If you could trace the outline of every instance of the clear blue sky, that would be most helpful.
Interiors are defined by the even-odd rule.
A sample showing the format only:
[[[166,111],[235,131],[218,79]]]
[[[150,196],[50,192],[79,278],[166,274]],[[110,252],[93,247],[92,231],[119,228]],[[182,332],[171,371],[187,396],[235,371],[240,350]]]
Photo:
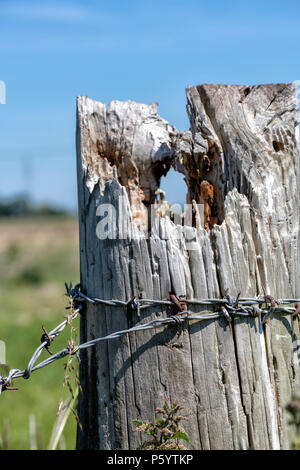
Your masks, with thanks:
[[[86,95],[106,103],[113,99],[131,99],[147,103],[159,101],[159,114],[181,130],[188,127],[185,109],[185,86],[203,83],[235,83],[252,84],[300,80],[299,50],[300,38],[300,0],[227,1],[175,0],[138,0],[24,1],[0,0],[0,79],[7,83],[7,105],[0,105],[0,197],[26,191],[37,201],[48,201],[71,208],[76,208],[75,136],[75,99],[77,94]],[[171,200],[180,199],[180,188],[170,182],[166,187]]]

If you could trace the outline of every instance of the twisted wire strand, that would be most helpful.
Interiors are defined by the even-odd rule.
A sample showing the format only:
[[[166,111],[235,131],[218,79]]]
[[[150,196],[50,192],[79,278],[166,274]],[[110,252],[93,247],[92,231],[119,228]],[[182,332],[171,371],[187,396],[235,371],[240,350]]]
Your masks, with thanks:
[[[100,304],[109,306],[114,307],[125,307],[128,305],[128,301],[123,301],[111,299],[107,299],[91,298],[84,294],[83,292],[79,291],[76,295],[76,301],[85,301],[95,305]],[[186,304],[191,305],[219,305],[230,304],[230,300],[225,298],[223,299],[182,299]],[[174,306],[173,302],[166,300],[144,299],[135,299],[135,302],[142,308],[148,308],[159,305],[164,306]],[[260,305],[266,303],[265,297],[256,297],[254,298],[239,298],[238,304],[243,305],[250,306],[256,304]],[[300,302],[300,299],[278,299],[275,303],[282,305],[286,304],[290,304]]]
[[[32,372],[41,369],[66,356],[76,354],[81,350],[91,347],[102,341],[107,341],[119,338],[130,333],[160,328],[170,324],[180,324],[194,320],[198,321],[209,320],[224,318],[229,322],[231,321],[231,316],[259,317],[260,327],[260,331],[265,318],[269,316],[271,308],[271,313],[292,314],[297,310],[292,307],[273,306],[268,309],[261,309],[260,305],[269,303],[265,297],[247,298],[238,298],[234,299],[228,295],[225,299],[181,299],[185,304],[189,305],[218,306],[220,311],[202,314],[196,314],[187,310],[175,314],[168,317],[154,319],[146,323],[127,329],[114,332],[106,336],[93,339],[79,345],[72,349],[68,346],[57,353],[49,357],[43,361],[35,365],[44,348],[49,345],[49,341],[43,341],[40,346],[36,349],[31,357],[25,370],[15,369],[11,369],[6,377],[0,377],[0,395],[3,390],[8,389],[13,379],[20,378],[29,379]],[[68,287],[66,283],[67,293],[66,295],[70,297],[75,309],[70,317],[73,321],[81,312],[83,307],[82,303],[90,303],[94,305],[105,305],[111,307],[122,307],[126,308],[132,303],[133,299],[129,301],[109,300],[89,297],[79,290],[79,284],[72,289],[72,284]],[[133,306],[134,310],[149,308],[155,306],[169,306],[174,307],[174,303],[168,300],[144,299],[136,299]],[[67,318],[47,334],[52,341],[63,331],[69,322]],[[278,305],[285,305],[300,302],[300,299],[281,299],[273,301]]]

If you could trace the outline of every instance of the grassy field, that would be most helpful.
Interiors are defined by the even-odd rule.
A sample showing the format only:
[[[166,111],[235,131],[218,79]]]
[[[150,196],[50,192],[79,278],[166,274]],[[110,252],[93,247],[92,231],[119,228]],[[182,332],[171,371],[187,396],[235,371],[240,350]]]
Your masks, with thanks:
[[[64,281],[72,280],[73,284],[79,281],[78,238],[77,220],[70,218],[41,218],[39,219],[0,219],[0,339],[6,343],[6,361],[9,368],[24,369],[33,352],[40,343],[43,324],[49,331],[64,319],[68,299],[64,295]],[[64,379],[64,359],[33,373],[30,380],[19,379],[14,381],[14,386],[20,387],[18,391],[6,391],[0,397],[0,430],[1,442],[8,441],[8,449],[29,449],[29,424],[30,416],[34,416],[38,433],[39,447],[47,448],[48,446],[60,399],[67,396],[66,391],[62,386]],[[68,449],[73,449],[75,445],[76,423],[75,418],[71,415],[65,428],[62,443]],[[65,330],[50,347],[55,352],[68,345],[69,331]],[[40,359],[45,359],[48,353],[44,350]]]

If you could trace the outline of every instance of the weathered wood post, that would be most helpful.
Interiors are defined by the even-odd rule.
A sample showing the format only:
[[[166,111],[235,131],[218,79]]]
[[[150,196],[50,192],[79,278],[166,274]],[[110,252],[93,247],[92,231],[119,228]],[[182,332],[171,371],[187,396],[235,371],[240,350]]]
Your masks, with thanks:
[[[300,297],[299,194],[300,181],[297,95],[294,84],[251,86],[203,85],[186,89],[191,130],[180,133],[157,115],[157,105],[114,101],[107,106],[86,97],[79,97],[77,104],[77,141],[81,275],[82,289],[91,297],[125,300],[141,295],[145,298],[165,299],[170,291],[188,298],[221,298],[225,295],[248,297],[270,294],[277,299]],[[183,405],[185,414],[189,419],[185,426],[195,449],[276,449],[289,447],[288,424],[285,406],[299,386],[299,320],[276,313],[273,319],[262,327],[258,318],[236,317],[229,326],[223,318],[134,333],[84,351],[81,355],[81,383],[84,391],[80,396],[79,413],[84,432],[78,431],[77,448],[114,449],[136,449],[140,443],[140,435],[134,432],[133,418],[154,419],[155,408],[163,404],[165,395]],[[157,217],[152,235],[148,237],[145,230],[160,178],[171,166],[185,174],[188,190],[187,202],[204,204],[204,228],[180,227],[172,223],[168,217]],[[128,316],[124,309],[88,305],[81,319],[81,342],[167,315],[163,308],[152,308]],[[101,239],[101,219],[103,203],[114,206],[114,238]],[[125,224],[131,228],[131,236],[122,238]],[[203,307],[195,305],[190,308],[195,312],[203,312]],[[193,236],[197,239],[192,245],[188,242]]]

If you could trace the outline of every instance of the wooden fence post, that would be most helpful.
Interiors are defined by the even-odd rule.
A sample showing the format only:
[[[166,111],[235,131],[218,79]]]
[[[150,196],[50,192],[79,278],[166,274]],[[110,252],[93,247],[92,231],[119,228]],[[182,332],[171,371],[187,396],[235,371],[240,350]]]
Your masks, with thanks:
[[[270,294],[277,299],[300,297],[299,195],[300,181],[297,94],[294,84],[251,86],[205,85],[187,88],[187,108],[191,125],[190,131],[179,132],[158,116],[156,103],[147,106],[130,101],[126,102],[113,101],[108,106],[80,96],[77,103],[77,139],[81,282],[83,291],[91,297],[125,300],[141,295],[145,298],[166,299],[170,291],[191,298],[221,298],[226,295],[248,297]],[[79,414],[84,433],[78,430],[77,447],[83,449],[135,449],[141,444],[141,436],[134,432],[133,418],[154,420],[155,408],[162,405],[166,396],[182,405],[188,420],[185,427],[195,449],[276,449],[289,447],[288,422],[285,406],[300,384],[299,359],[299,321],[276,313],[262,328],[258,318],[236,317],[229,326],[225,319],[204,321],[135,333],[96,346],[81,353],[80,379],[83,389],[79,401]],[[204,228],[180,227],[172,223],[168,217],[157,217],[151,236],[145,232],[161,177],[172,167],[184,173],[188,189],[187,202],[204,204]],[[81,317],[81,342],[168,315],[167,309],[150,308],[127,315],[123,309],[89,305]],[[103,221],[112,205],[113,236],[105,239]],[[203,307],[194,305],[190,310],[201,313]],[[132,234],[124,238],[124,227],[129,227]]]

